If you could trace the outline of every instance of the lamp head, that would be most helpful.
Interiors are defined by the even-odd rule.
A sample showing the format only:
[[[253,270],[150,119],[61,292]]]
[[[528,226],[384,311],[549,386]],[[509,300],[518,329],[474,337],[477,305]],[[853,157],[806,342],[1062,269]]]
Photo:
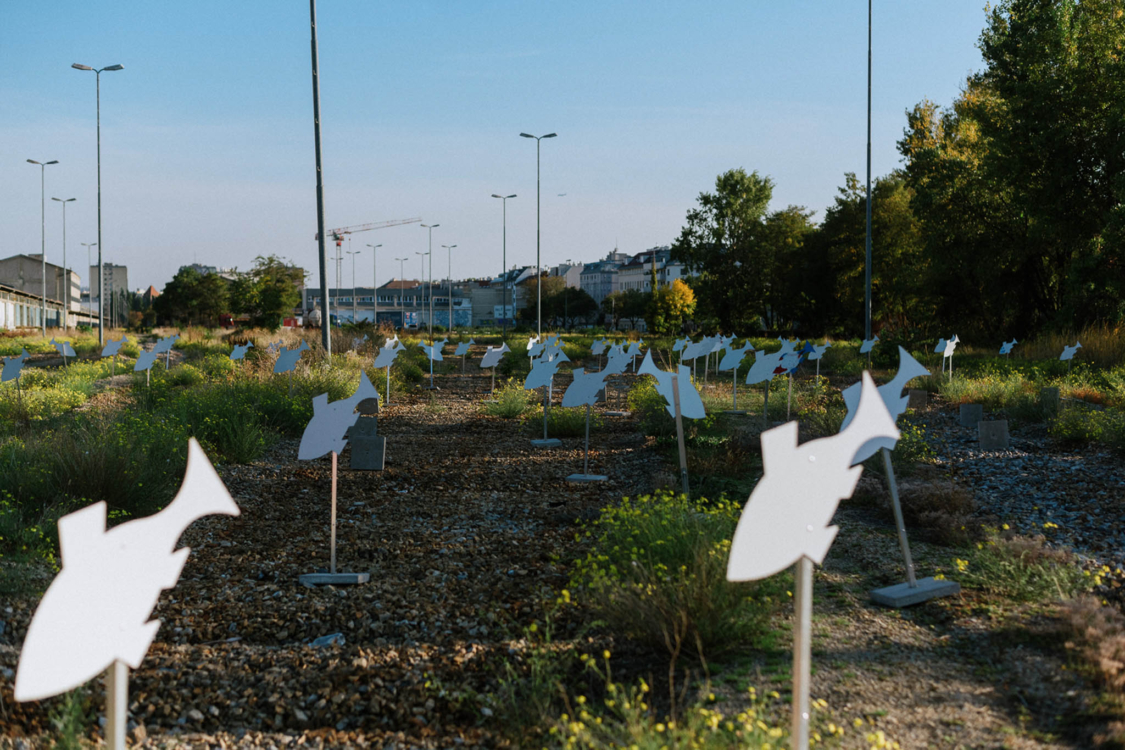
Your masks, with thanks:
[[[520,137],[530,138],[534,139],[536,137],[532,135],[527,133],[520,133]]]
[[[88,71],[92,71],[94,69],[89,66],[75,63],[71,67],[75,69]]]
[[[546,135],[542,136],[543,139],[557,137],[557,133],[551,133]]]
[[[119,64],[113,64],[115,65],[108,66],[102,69],[104,71],[118,71],[123,69],[123,66]]]

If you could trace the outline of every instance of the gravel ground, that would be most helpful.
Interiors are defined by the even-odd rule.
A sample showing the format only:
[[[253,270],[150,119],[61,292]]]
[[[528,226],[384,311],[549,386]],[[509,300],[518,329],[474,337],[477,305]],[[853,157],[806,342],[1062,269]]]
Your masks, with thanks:
[[[530,447],[531,432],[512,421],[482,416],[478,405],[489,385],[487,376],[441,376],[441,391],[394,394],[378,425],[387,438],[387,469],[380,474],[349,471],[344,453],[339,483],[339,568],[373,574],[364,586],[304,588],[297,578],[328,566],[328,461],[296,462],[296,441],[284,441],[254,465],[221,467],[220,472],[243,511],[239,518],[211,517],[196,523],[183,537],[193,551],[177,588],[163,595],[155,613],[164,623],[144,664],[130,679],[133,737],[142,747],[245,746],[497,747],[508,744],[471,694],[493,689],[501,658],[518,645],[521,629],[541,616],[541,599],[565,585],[568,561],[577,553],[573,524],[623,496],[646,491],[668,470],[630,420],[607,417],[591,437],[591,472],[609,475],[606,484],[568,485],[565,476],[582,469],[582,440],[565,438],[561,449],[542,453]],[[867,590],[902,580],[895,530],[873,509],[845,505],[836,518],[842,530],[815,582],[813,697],[826,699],[830,716],[840,724],[862,719],[865,730],[849,732],[839,747],[866,747],[862,733],[879,727],[904,748],[1087,748],[1088,736],[1066,722],[1089,707],[1093,694],[1047,644],[1055,637],[1050,620],[1034,612],[996,612],[972,592],[902,611],[878,609],[867,601]],[[1060,538],[1101,562],[1119,560],[1121,473],[1109,454],[1057,452],[1043,434],[1016,432],[1011,452],[981,455],[948,406],[931,405],[925,411],[941,465],[974,491],[981,508],[1030,531],[1049,520],[1060,525]],[[0,604],[0,745],[37,746],[48,730],[45,706],[13,703],[10,683],[36,596]],[[950,550],[914,543],[920,576],[949,561]],[[663,673],[667,662],[657,654],[646,672]],[[719,690],[722,704],[737,709],[737,695]],[[784,693],[789,676],[781,674],[775,687]]]

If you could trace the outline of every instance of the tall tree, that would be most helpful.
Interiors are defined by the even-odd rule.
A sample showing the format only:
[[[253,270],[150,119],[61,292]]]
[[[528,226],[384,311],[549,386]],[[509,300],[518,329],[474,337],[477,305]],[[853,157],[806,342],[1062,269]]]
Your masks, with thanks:
[[[681,331],[685,321],[693,316],[696,306],[695,295],[691,288],[681,279],[675,279],[671,284],[658,288],[650,297],[645,319],[648,330],[658,335],[671,335]]]
[[[257,256],[253,269],[238,276],[233,284],[231,294],[232,312],[249,315],[251,325],[276,330],[300,302],[300,286],[303,281],[302,270],[287,264],[277,256]]]

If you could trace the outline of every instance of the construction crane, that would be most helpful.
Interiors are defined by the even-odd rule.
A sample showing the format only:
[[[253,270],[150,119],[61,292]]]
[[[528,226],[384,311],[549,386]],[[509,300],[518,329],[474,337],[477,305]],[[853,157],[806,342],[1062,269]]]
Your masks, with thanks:
[[[325,236],[335,241],[338,249],[341,245],[345,235],[376,229],[421,222],[421,217],[407,219],[386,221],[328,230]],[[314,239],[320,240],[319,233],[314,236]]]

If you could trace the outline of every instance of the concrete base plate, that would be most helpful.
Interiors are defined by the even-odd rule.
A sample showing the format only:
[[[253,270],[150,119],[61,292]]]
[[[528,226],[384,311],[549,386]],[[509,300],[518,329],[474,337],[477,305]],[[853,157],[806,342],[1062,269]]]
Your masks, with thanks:
[[[306,586],[329,585],[357,585],[369,582],[369,573],[313,573],[299,576],[299,583]]]
[[[731,409],[733,410],[724,410],[723,414],[724,413],[730,415],[745,415],[748,413],[744,410],[737,410]]]
[[[441,390],[441,388],[435,385],[431,386],[425,386],[425,390]]]
[[[627,411],[608,411],[604,413],[606,416],[615,417],[631,417],[631,412]]]
[[[960,592],[960,586],[957,582],[948,580],[939,580],[930,577],[923,579],[917,580],[917,586],[913,589],[906,582],[871,591],[870,596],[873,602],[887,607],[898,608],[909,606],[940,597],[953,595]]]
[[[534,440],[531,440],[531,445],[536,448],[544,449],[551,448],[556,448],[561,446],[561,441],[557,439],[538,439]]]
[[[487,404],[497,403],[499,402],[495,399],[489,398],[491,399],[486,399],[481,402]]]
[[[571,483],[583,483],[607,481],[608,477],[603,475],[577,474],[572,474],[567,477],[566,480]]]

